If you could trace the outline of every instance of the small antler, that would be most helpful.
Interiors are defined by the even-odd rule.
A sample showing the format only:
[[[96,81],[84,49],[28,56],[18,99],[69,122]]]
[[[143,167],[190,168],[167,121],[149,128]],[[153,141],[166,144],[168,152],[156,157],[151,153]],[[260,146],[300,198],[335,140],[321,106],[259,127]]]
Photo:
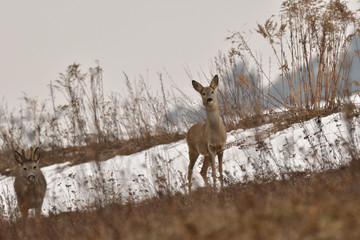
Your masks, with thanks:
[[[20,164],[22,164],[23,161],[39,161],[40,157],[40,149],[41,148],[32,146],[27,150],[29,151],[24,151],[26,150],[22,148],[20,151],[21,152],[15,151],[15,157],[16,161]]]
[[[27,158],[28,159],[32,161],[38,161],[40,158],[40,153],[39,149],[40,151],[39,147],[30,146]]]
[[[29,159],[33,160],[34,158],[35,153],[35,149],[34,146],[30,146],[29,151]]]
[[[21,148],[20,152],[22,157],[25,158],[26,158],[26,153],[24,148]]]

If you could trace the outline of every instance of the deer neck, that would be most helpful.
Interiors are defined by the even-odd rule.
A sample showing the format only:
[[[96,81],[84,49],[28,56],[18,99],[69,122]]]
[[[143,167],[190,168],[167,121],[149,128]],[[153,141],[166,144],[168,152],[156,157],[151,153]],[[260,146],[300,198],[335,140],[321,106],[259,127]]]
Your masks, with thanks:
[[[219,111],[217,106],[212,108],[207,108],[206,111],[206,122],[209,128],[212,129],[216,129],[220,128],[222,122],[220,116]]]

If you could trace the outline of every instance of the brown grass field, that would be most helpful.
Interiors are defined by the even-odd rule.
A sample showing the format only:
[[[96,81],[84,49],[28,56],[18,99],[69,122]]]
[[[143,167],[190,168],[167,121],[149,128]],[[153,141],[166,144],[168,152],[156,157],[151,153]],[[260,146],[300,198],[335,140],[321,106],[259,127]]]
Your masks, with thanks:
[[[221,191],[204,188],[197,189],[190,195],[159,192],[158,196],[139,202],[108,196],[112,204],[90,206],[85,211],[66,212],[55,215],[9,221],[0,218],[0,239],[157,239],[330,239],[360,239],[360,161],[357,148],[354,152],[351,164],[322,172],[289,172],[284,180],[262,178],[257,181],[231,182]],[[228,54],[221,54],[213,60],[213,68],[210,74],[203,74],[207,80],[217,73],[221,80],[218,95],[220,113],[228,131],[240,128],[246,129],[272,123],[272,133],[285,129],[296,123],[342,111],[347,118],[359,115],[359,109],[348,102],[352,85],[360,86],[357,80],[350,77],[349,54],[353,52],[358,60],[360,51],[351,47],[352,42],[360,32],[357,12],[349,10],[345,2],[331,1],[285,0],[281,8],[279,22],[274,18],[269,18],[263,25],[259,24],[256,32],[262,35],[273,51],[280,71],[279,81],[283,84],[274,89],[261,87],[267,84],[272,87],[271,80],[241,33],[235,32],[227,38],[234,44]],[[50,98],[43,102],[25,95],[23,105],[20,110],[9,111],[7,104],[0,103],[0,174],[12,176],[15,164],[13,151],[32,143],[43,148],[41,165],[46,166],[67,161],[74,165],[91,160],[103,161],[115,156],[132,154],[159,144],[170,143],[185,138],[185,132],[192,124],[203,119],[204,115],[179,88],[177,94],[165,92],[166,75],[159,74],[160,90],[155,93],[141,76],[133,81],[125,74],[126,89],[121,93],[106,96],[103,90],[102,68],[98,65],[84,73],[78,64],[73,63],[54,81],[49,84]],[[66,99],[66,103],[58,101],[59,97]],[[273,109],[284,109],[280,113]],[[250,70],[250,63],[256,70]]]
[[[289,180],[283,181],[270,180],[264,183],[233,184],[227,187],[221,192],[215,193],[209,189],[199,189],[191,195],[166,195],[147,200],[140,203],[115,204],[102,208],[81,212],[64,213],[47,217],[42,217],[38,220],[30,219],[25,222],[20,220],[14,223],[0,222],[0,239],[173,239],[360,239],[360,232],[358,228],[360,221],[359,216],[360,210],[360,165],[357,159],[350,166],[311,175],[306,173],[294,174]]]

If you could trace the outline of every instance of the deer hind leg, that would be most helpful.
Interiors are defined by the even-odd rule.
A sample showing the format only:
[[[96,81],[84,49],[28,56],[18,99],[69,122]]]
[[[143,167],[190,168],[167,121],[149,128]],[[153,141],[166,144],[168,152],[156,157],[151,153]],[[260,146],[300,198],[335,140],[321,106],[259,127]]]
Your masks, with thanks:
[[[209,186],[207,176],[207,172],[209,165],[210,161],[209,163],[209,156],[204,156],[204,159],[202,168],[200,173],[203,178],[204,181],[207,187]]]
[[[223,169],[222,164],[223,156],[223,152],[222,152],[218,154],[219,168],[220,177],[221,189],[223,189]]]
[[[188,188],[190,194],[191,192],[191,184],[193,168],[199,155],[199,152],[198,154],[197,150],[189,148],[189,157],[190,161],[188,169]]]

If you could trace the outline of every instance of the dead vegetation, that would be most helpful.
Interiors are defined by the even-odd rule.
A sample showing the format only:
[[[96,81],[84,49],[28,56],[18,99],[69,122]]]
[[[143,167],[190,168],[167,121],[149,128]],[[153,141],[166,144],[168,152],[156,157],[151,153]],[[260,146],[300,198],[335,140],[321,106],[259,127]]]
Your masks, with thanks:
[[[239,183],[231,182],[219,193],[206,189],[197,189],[192,195],[166,194],[137,203],[114,198],[108,206],[96,206],[96,210],[90,208],[86,211],[63,213],[35,220],[31,219],[25,224],[0,220],[0,239],[215,239],[359,239],[360,233],[357,229],[360,194],[360,173],[359,160],[356,153],[350,165],[320,173],[290,173],[288,178],[281,180],[263,178],[259,181]],[[283,2],[280,22],[270,19],[256,30],[268,41],[275,54],[281,73],[279,86],[261,87],[271,80],[262,67],[261,61],[256,58],[241,34],[237,32],[228,38],[235,44],[229,55],[221,54],[215,58],[213,71],[210,75],[218,74],[223,83],[218,92],[219,108],[227,130],[253,128],[270,123],[274,124],[271,131],[276,132],[287,128],[293,124],[344,110],[348,116],[359,115],[356,106],[346,104],[352,84],[356,84],[356,80],[350,78],[349,49],[358,28],[356,14],[348,9],[345,3],[340,1],[312,1],[298,0]],[[132,81],[124,74],[127,88],[123,94],[111,93],[108,97],[104,94],[102,86],[102,70],[99,65],[83,73],[78,64],[72,64],[60,75],[59,80],[49,83],[50,99],[40,103],[31,97],[24,96],[25,107],[18,111],[9,111],[6,105],[0,106],[0,138],[1,142],[0,175],[11,175],[12,151],[30,142],[43,147],[42,166],[69,161],[76,164],[92,160],[105,160],[117,155],[131,154],[154,146],[184,139],[184,129],[205,117],[190,102],[185,93],[179,99],[172,93],[164,92],[163,75],[159,75],[161,90],[154,94],[143,78]],[[61,95],[66,102],[57,101]],[[275,108],[283,111],[271,111]]]
[[[303,239],[359,239],[360,233],[356,228],[360,223],[357,215],[360,210],[359,204],[360,196],[360,174],[358,160],[351,166],[312,175],[307,175],[294,174],[289,180],[283,181],[270,180],[265,183],[248,183],[244,184],[236,183],[232,184],[219,193],[206,189],[195,190],[192,195],[166,195],[160,198],[154,198],[139,203],[115,204],[96,210],[66,213],[41,218],[38,223],[32,219],[24,226],[20,222],[12,223],[4,222],[0,223],[0,238],[5,239],[154,239]]]

